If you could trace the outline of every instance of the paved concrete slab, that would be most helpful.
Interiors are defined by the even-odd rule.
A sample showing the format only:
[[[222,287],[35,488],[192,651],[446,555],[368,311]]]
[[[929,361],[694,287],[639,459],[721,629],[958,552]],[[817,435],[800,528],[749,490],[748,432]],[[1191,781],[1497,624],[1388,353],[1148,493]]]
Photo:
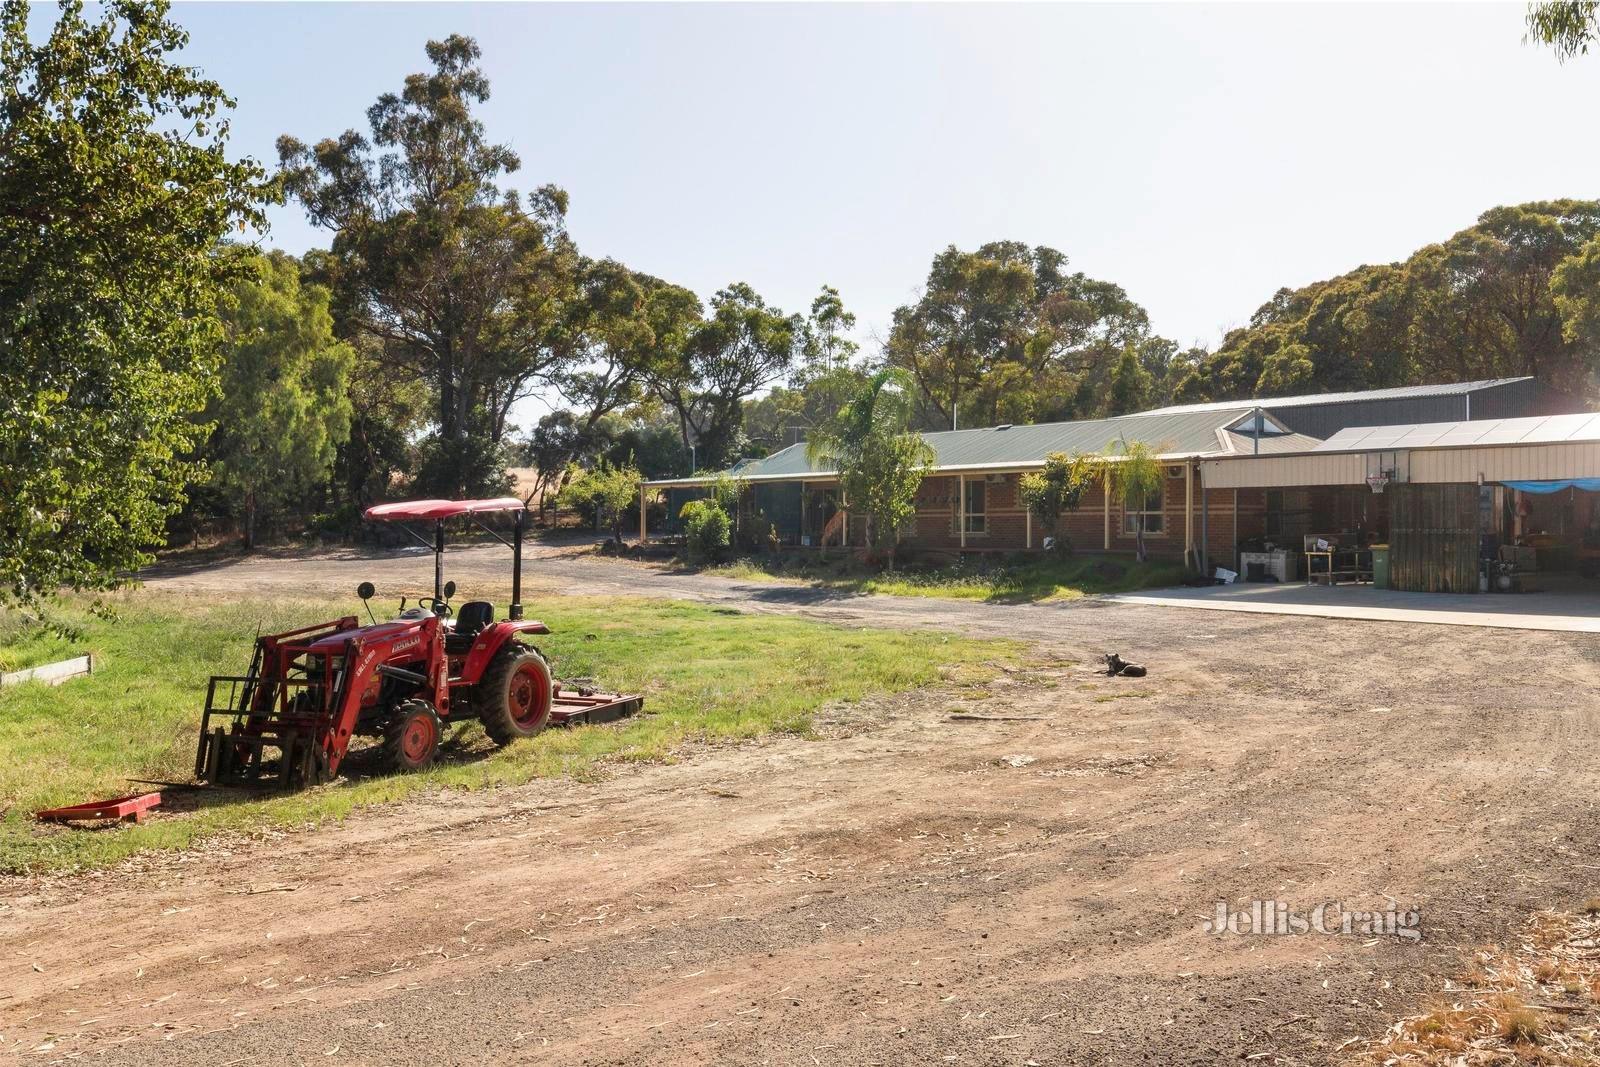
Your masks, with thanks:
[[[1155,590],[1107,596],[1104,600],[1129,604],[1333,618],[1558,631],[1600,633],[1600,592],[1578,589],[1510,594],[1435,594],[1380,590],[1367,585],[1309,586],[1299,583],[1238,583],[1233,585]]]

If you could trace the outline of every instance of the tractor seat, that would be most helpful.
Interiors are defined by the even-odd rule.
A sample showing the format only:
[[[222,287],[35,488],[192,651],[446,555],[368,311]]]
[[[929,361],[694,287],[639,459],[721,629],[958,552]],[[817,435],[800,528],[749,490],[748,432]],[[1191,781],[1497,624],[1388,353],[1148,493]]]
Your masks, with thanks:
[[[473,601],[462,604],[457,613],[454,629],[447,633],[445,639],[445,649],[448,654],[464,654],[469,651],[475,638],[487,626],[493,622],[493,608],[491,603],[482,601]]]

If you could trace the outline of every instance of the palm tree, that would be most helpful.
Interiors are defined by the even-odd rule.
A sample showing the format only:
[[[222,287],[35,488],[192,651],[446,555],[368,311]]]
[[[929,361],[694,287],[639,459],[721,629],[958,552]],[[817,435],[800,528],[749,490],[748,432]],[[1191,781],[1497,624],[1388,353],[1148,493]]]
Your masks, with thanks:
[[[914,514],[915,493],[926,467],[933,461],[932,451],[919,435],[908,431],[911,409],[909,376],[898,368],[882,368],[860,385],[834,417],[810,432],[806,447],[807,460],[815,467],[832,466],[837,470],[846,501],[861,506],[868,518],[868,541],[880,555],[886,547],[892,552],[901,524]]]
[[[1157,458],[1158,451],[1169,446],[1163,445],[1155,449],[1143,441],[1130,442],[1123,436],[1107,444],[1105,455],[1119,456],[1116,462],[1107,462],[1102,469],[1104,491],[1118,501],[1125,514],[1135,513],[1136,559],[1141,563],[1147,559],[1145,536],[1145,513],[1149,500],[1161,491],[1164,474]]]
[[[885,368],[876,372],[849,395],[845,403],[835,415],[812,430],[806,444],[807,459],[814,466],[831,465],[842,471],[858,463],[874,434],[898,434],[906,432],[911,413],[909,375],[897,368]]]

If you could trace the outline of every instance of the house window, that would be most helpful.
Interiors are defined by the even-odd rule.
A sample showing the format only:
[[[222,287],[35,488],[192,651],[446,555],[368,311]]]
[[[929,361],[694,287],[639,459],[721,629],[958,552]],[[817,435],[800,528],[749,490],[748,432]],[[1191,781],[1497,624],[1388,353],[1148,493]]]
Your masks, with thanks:
[[[980,480],[966,481],[966,533],[971,534],[986,534],[986,484]]]
[[[1125,535],[1134,536],[1138,531],[1139,515],[1144,517],[1144,533],[1149,534],[1159,534],[1163,532],[1163,490],[1157,489],[1146,501],[1143,509],[1124,509],[1123,522],[1123,531]]]

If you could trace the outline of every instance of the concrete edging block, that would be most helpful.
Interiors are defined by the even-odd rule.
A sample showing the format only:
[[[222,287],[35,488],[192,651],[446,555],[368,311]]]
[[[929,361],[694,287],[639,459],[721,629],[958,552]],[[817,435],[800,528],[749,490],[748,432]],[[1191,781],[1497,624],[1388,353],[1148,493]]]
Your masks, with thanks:
[[[48,685],[58,685],[73,678],[92,673],[93,665],[91,655],[87,654],[57,662],[14,672],[0,674],[0,688],[28,680],[38,681]]]

